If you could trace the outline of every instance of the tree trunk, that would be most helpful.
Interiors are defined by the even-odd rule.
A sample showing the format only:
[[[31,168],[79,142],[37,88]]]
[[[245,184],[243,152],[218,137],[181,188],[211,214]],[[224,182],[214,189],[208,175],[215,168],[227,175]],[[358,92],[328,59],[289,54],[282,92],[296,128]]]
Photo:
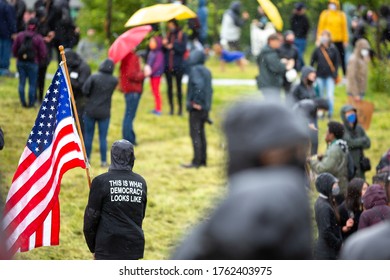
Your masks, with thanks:
[[[106,21],[105,28],[106,34],[106,38],[110,43],[111,36],[111,32],[112,14],[112,0],[108,0],[107,3],[107,8]]]

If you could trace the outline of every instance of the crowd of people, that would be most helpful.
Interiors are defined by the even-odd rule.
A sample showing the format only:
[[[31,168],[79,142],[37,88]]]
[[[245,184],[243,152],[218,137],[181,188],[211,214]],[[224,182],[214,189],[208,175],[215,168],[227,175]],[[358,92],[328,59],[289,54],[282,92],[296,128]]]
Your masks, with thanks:
[[[362,248],[373,235],[387,243],[390,224],[390,161],[390,150],[385,154],[376,168],[376,174],[371,185],[364,174],[371,169],[371,163],[363,151],[371,147],[371,139],[359,122],[356,108],[351,105],[344,105],[340,112],[341,122],[334,121],[334,89],[340,78],[340,66],[345,80],[347,94],[357,101],[363,100],[367,89],[368,65],[372,49],[362,30],[351,33],[348,28],[347,17],[338,0],[329,0],[327,9],[321,13],[317,26],[315,47],[308,65],[304,60],[309,32],[312,26],[306,14],[306,5],[300,2],[295,5],[290,24],[291,30],[267,33],[266,44],[257,50],[256,60],[259,70],[256,80],[263,99],[239,102],[229,109],[222,126],[227,140],[227,167],[228,195],[207,219],[193,230],[171,256],[175,259],[324,259],[390,258],[388,247],[365,254]],[[96,259],[143,259],[145,242],[142,226],[147,204],[147,184],[144,178],[132,171],[135,159],[135,147],[138,143],[134,124],[145,81],[149,79],[155,107],[150,112],[157,117],[162,116],[164,104],[160,89],[162,77],[166,78],[169,115],[183,116],[185,109],[189,114],[189,127],[194,159],[183,168],[199,168],[207,165],[207,145],[205,125],[212,122],[209,117],[213,99],[212,72],[206,67],[207,17],[206,1],[199,1],[197,21],[188,21],[191,34],[187,34],[176,18],[167,22],[167,30],[161,35],[158,25],[153,25],[154,33],[149,39],[147,52],[143,58],[134,47],[120,62],[118,79],[114,74],[115,62],[108,58],[101,63],[97,72],[93,74],[83,53],[88,41],[78,45],[79,32],[70,14],[68,1],[37,0],[29,20],[19,21],[20,11],[4,0],[0,0],[2,17],[1,31],[8,35],[1,39],[1,75],[9,75],[9,55],[16,56],[19,79],[18,89],[21,105],[27,108],[34,107],[42,102],[45,87],[44,82],[52,51],[60,45],[64,46],[70,78],[85,143],[87,158],[91,161],[95,125],[99,130],[100,156],[101,167],[109,167],[108,172],[96,177],[93,181],[84,217],[84,235],[90,250]],[[241,31],[250,18],[239,1],[234,1],[222,17],[220,40],[213,48],[223,64],[235,62],[244,70],[247,62],[241,48]],[[107,159],[107,138],[110,124],[112,95],[117,88],[123,93],[125,107],[122,128],[122,140],[116,141],[111,148],[111,163]],[[318,151],[318,120],[324,110],[329,118],[325,139],[328,148],[323,154]],[[319,236],[313,250],[310,200],[308,191],[313,183],[319,195],[313,207]],[[254,28],[268,29],[271,22],[260,6]],[[182,80],[184,75],[188,76],[187,93],[183,94]],[[117,192],[118,188],[133,195],[108,195]],[[28,98],[24,95],[27,78],[29,82]],[[347,54],[350,41],[353,45],[353,52]],[[23,11],[23,1],[15,1],[19,6]],[[353,22],[352,28],[358,28],[360,22]]]

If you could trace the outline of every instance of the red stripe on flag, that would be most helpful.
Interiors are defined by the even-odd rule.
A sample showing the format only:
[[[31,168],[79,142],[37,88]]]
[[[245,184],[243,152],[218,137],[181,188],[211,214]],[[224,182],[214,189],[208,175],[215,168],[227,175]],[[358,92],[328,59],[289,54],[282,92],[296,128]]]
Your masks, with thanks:
[[[52,203],[47,206],[37,218],[27,226],[25,230],[21,233],[16,241],[13,245],[9,250],[11,254],[15,254],[19,248],[21,244],[22,244],[28,240],[29,238],[35,231],[38,226],[43,223],[48,214],[51,210],[53,206],[52,207]],[[63,173],[64,173],[68,170],[73,168],[79,164],[84,161],[77,159],[73,159],[73,160],[66,162],[63,166],[60,173],[60,181]],[[58,197],[58,193],[57,191],[56,197]],[[57,184],[56,189],[59,189]]]
[[[35,161],[36,157],[34,153],[31,153],[27,158],[23,160],[23,161],[18,167],[14,175],[12,182],[13,182],[26,170],[27,170],[30,165]]]
[[[35,233],[35,247],[41,247],[43,244],[43,234],[44,230],[43,225],[45,224],[42,224],[42,225],[38,227]]]
[[[57,200],[52,210],[52,217],[51,225],[52,223],[51,230],[51,245],[59,245],[59,241],[60,225],[60,207],[59,200]]]
[[[53,153],[55,153],[57,147],[62,138],[70,134],[74,133],[72,125],[67,125],[61,130],[55,139],[52,149],[52,153],[48,159],[39,167],[37,169],[34,173],[23,185],[7,202],[4,209],[4,215],[6,215],[17,202],[21,200],[36,182],[38,180],[46,173],[48,168],[52,165]],[[76,143],[72,142],[74,144],[78,147],[74,150],[80,151],[80,147]],[[33,153],[34,161],[36,158]],[[28,158],[30,161],[30,156]],[[19,167],[17,171],[19,171]]]

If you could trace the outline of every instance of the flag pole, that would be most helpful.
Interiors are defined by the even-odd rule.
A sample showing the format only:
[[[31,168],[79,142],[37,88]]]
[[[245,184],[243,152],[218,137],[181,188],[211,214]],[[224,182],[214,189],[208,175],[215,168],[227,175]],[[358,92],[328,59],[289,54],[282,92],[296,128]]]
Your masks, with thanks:
[[[59,49],[62,59],[62,61],[64,66],[66,79],[69,86],[70,96],[73,110],[75,119],[76,121],[76,125],[81,142],[82,149],[86,166],[86,171],[89,189],[91,186],[91,181],[89,169],[89,164],[86,153],[83,136],[81,129],[80,123],[77,111],[77,109],[72,88],[68,70],[67,66],[65,53],[64,48],[61,44],[59,47]]]

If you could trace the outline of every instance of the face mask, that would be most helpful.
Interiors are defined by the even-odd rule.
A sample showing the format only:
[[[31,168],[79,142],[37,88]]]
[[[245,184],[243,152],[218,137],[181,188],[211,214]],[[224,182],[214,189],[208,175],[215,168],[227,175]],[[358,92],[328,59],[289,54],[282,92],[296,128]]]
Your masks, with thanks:
[[[348,122],[353,123],[355,123],[357,118],[356,114],[351,114],[347,116],[347,118]]]
[[[314,84],[314,81],[310,80],[307,80],[307,85],[311,86],[312,85]]]
[[[336,4],[332,3],[328,5],[328,8],[331,10],[336,10],[337,8]]]
[[[292,40],[286,40],[285,42],[290,45],[294,44],[294,41]]]
[[[333,188],[332,189],[332,194],[333,196],[337,196],[340,192],[340,188],[339,185],[337,185]]]
[[[368,56],[369,54],[369,50],[365,49],[362,49],[361,51],[361,55],[364,57]]]
[[[324,36],[323,35],[320,39],[320,43],[323,44],[327,44],[329,42],[329,38]]]

